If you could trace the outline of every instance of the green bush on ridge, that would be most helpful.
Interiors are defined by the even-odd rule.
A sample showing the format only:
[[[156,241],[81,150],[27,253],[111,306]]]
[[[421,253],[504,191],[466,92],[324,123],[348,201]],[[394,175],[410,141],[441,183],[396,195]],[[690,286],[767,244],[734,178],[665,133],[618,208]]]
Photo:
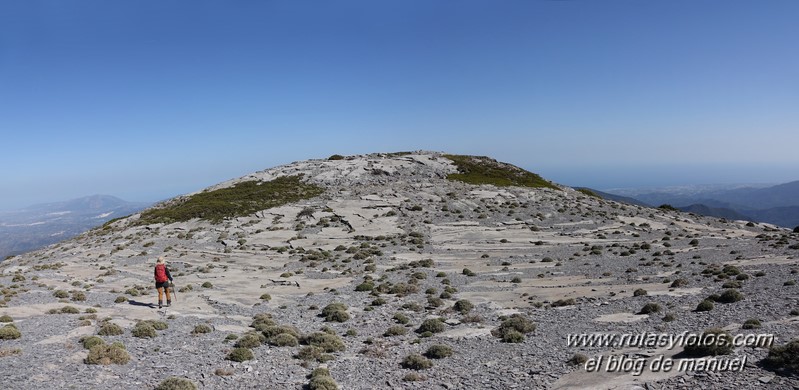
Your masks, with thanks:
[[[202,192],[182,199],[163,207],[150,209],[142,213],[138,221],[139,225],[180,222],[186,221],[196,218],[208,220],[219,224],[223,219],[250,215],[258,211],[305,199],[309,199],[321,195],[324,191],[323,187],[301,182],[301,175],[279,177],[269,182],[251,181],[246,181],[238,183],[231,187]]]
[[[487,184],[498,186],[517,186],[539,188],[547,188],[558,189],[555,185],[545,180],[538,175],[514,166],[510,164],[502,163],[488,157],[482,156],[476,156],[454,155],[447,154],[442,156],[452,161],[458,169],[458,173],[448,175],[447,179],[476,185]]]

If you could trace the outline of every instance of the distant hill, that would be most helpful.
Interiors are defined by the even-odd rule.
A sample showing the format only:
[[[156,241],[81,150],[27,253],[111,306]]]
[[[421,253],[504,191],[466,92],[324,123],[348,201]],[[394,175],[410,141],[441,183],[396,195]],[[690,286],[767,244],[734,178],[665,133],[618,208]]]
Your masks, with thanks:
[[[786,207],[778,207],[762,210],[753,210],[745,211],[756,221],[762,221],[772,223],[776,225],[791,228],[799,227],[799,206],[790,206]]]
[[[588,190],[594,193],[604,199],[616,201],[622,203],[630,204],[635,205],[646,207],[654,207],[651,205],[634,198],[625,196],[617,195],[585,187],[573,187],[576,189],[583,189]]]
[[[679,187],[637,192],[633,190],[610,190],[617,196],[626,196],[651,205],[669,204],[679,209],[704,215],[727,218],[748,219],[759,222],[765,222],[789,228],[799,226],[799,180],[787,183],[761,188],[753,187],[740,187],[728,189],[713,187]]]
[[[737,207],[760,210],[779,207],[799,206],[799,181],[794,181],[788,183],[777,185],[771,187],[755,189],[745,188],[733,190],[718,194],[713,198],[723,202],[726,202]]]
[[[694,204],[692,205],[678,208],[679,210],[696,214],[728,219],[729,220],[753,220],[755,219],[737,212],[731,209],[725,208],[710,207],[703,204]]]
[[[135,213],[149,206],[149,203],[140,203],[128,202],[113,196],[103,195],[94,195],[66,201],[33,205],[20,210],[7,212],[0,212],[0,259],[46,246],[78,235],[109,220]]]

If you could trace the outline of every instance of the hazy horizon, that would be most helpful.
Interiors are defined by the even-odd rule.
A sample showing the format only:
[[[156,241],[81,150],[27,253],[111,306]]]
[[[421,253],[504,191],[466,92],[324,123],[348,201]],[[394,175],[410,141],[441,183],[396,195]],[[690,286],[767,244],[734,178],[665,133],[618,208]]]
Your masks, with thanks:
[[[799,169],[799,52],[795,48],[799,2],[790,0],[594,1],[385,1],[345,0],[337,2],[206,2],[202,1],[132,2],[38,0],[0,3],[0,119],[4,149],[0,155],[1,211],[95,194],[113,195],[129,201],[154,201],[197,190],[245,174],[294,161],[342,155],[422,149],[485,155],[523,167],[561,184],[596,188],[727,183],[775,183],[799,180],[789,176]]]

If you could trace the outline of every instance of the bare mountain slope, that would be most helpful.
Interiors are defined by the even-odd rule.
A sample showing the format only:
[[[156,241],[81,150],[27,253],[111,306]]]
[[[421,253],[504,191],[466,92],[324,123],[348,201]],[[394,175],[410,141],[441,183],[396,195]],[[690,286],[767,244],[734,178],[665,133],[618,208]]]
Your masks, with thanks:
[[[795,283],[799,245],[796,233],[762,224],[730,223],[673,211],[619,204],[550,183],[526,171],[485,158],[417,152],[355,156],[298,162],[254,173],[162,204],[128,218],[115,221],[72,240],[14,258],[0,265],[4,297],[0,315],[8,315],[21,336],[0,339],[3,386],[14,390],[40,386],[132,389],[153,388],[169,377],[181,377],[204,389],[254,388],[286,389],[317,388],[392,388],[506,389],[569,388],[790,388],[799,384],[795,377],[777,376],[759,365],[769,352],[766,348],[738,347],[716,360],[745,362],[740,371],[696,370],[688,376],[685,369],[633,372],[614,371],[608,362],[626,355],[649,366],[653,360],[685,357],[681,347],[658,345],[569,345],[570,336],[584,333],[677,335],[719,326],[733,334],[773,334],[780,345],[796,337],[799,288]],[[165,256],[179,289],[171,307],[156,309],[151,269],[157,256]],[[604,360],[598,373],[579,362],[581,356]],[[716,301],[711,311],[695,311],[698,304],[714,293]],[[760,320],[761,329],[745,330],[740,325],[749,318]],[[86,338],[97,334],[103,344],[85,350]],[[116,324],[122,334],[108,333]]]

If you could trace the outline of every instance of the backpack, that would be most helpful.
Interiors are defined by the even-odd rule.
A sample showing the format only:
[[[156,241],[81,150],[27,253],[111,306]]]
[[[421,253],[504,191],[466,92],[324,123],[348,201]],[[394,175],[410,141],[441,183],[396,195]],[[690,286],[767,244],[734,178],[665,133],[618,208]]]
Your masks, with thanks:
[[[164,264],[157,264],[155,267],[155,278],[156,282],[160,283],[165,282],[169,279],[168,278],[166,274],[166,268]]]

